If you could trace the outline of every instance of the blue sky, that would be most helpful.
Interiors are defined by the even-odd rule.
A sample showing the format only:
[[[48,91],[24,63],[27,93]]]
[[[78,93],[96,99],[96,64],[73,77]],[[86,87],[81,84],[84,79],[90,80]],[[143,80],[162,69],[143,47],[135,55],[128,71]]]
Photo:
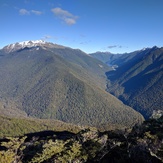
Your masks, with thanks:
[[[129,52],[147,47],[157,46],[162,48],[163,44],[163,0],[0,0],[0,48],[8,44],[22,41],[43,39],[49,42],[80,49],[88,53],[99,51],[108,51],[114,53],[120,53]]]

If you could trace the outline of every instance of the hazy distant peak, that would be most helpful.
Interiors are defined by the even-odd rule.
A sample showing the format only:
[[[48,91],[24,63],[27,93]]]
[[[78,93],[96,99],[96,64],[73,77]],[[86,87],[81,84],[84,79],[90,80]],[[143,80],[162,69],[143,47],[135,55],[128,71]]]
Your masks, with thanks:
[[[151,48],[146,47],[148,48],[144,48],[139,51],[144,51],[149,49]]]
[[[150,50],[148,49],[153,49],[153,50],[158,48],[160,47],[154,46],[153,47],[149,48],[151,47],[147,47],[140,50],[141,51]]]
[[[106,52],[101,51],[97,51],[93,54],[113,54],[111,52],[105,51]]]

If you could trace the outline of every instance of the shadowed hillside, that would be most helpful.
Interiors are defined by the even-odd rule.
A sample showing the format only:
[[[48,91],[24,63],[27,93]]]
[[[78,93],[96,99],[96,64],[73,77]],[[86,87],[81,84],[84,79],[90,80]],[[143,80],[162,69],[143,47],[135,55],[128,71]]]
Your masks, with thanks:
[[[122,58],[126,58],[126,60],[121,66],[115,70],[117,71],[111,71],[107,73],[108,79],[112,82],[108,83],[108,91],[115,95],[116,96],[127,104],[132,107],[136,110],[143,114],[145,118],[149,118],[155,109],[156,110],[162,110],[163,102],[162,103],[163,91],[163,84],[162,86],[163,80],[163,48],[162,48],[152,47],[154,48],[143,50],[145,51],[141,51],[138,53],[127,54]]]
[[[147,163],[163,163],[163,133],[161,132],[163,129],[163,116],[157,119],[152,119],[145,121],[142,125],[138,125],[134,126],[132,130],[120,131],[121,130],[100,132],[97,129],[93,128],[92,129],[88,128],[81,130],[77,133],[73,133],[68,131],[61,131],[59,132],[51,130],[42,131],[40,132],[30,133],[17,137],[9,137],[0,139],[0,162],[11,163],[11,162],[28,163],[34,163],[69,162],[78,162],[97,163],[95,162],[106,163],[110,162],[113,163],[125,163],[123,162],[136,163],[140,162]]]

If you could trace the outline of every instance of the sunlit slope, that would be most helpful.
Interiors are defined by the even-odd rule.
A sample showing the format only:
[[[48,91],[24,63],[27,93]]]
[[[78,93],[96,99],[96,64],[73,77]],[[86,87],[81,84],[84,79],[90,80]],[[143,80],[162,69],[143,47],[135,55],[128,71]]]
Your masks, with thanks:
[[[97,126],[109,124],[120,124],[123,126],[130,126],[141,121],[142,121],[142,116],[132,109],[126,106],[117,99],[105,91],[105,85],[102,84],[106,82],[105,73],[108,67],[93,58],[78,50],[73,50],[67,47],[67,50],[70,50],[69,55],[74,51],[75,51],[73,55],[78,55],[78,57],[71,60],[60,54],[48,48],[42,47],[35,47],[33,48],[25,48],[2,56],[0,60],[0,74],[1,110],[6,116],[10,112],[5,112],[6,109],[10,110],[15,110],[14,117],[18,109],[22,111],[22,116],[26,115],[31,117],[51,119],[56,119],[81,125],[86,125]],[[11,111],[9,116],[13,116]],[[21,111],[18,115],[21,116]]]

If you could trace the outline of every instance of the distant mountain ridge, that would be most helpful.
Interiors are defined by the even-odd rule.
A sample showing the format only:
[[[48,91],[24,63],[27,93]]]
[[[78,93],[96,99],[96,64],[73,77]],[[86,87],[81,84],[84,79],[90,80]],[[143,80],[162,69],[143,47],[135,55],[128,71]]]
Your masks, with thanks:
[[[136,58],[133,58],[117,69],[116,74],[111,76],[111,80],[113,81],[114,88],[109,87],[109,89],[112,93],[114,92],[117,97],[119,96],[121,100],[125,101],[128,104],[132,107],[133,107],[138,111],[142,113],[145,117],[145,118],[149,118],[152,114],[154,110],[162,110],[163,102],[162,103],[163,93],[163,84],[162,86],[163,80],[163,48],[161,48],[153,47],[152,49],[148,49],[144,51]],[[122,93],[115,93],[120,91],[117,89],[121,90],[123,89]],[[115,85],[119,84],[118,89]]]
[[[110,82],[108,82],[108,91],[117,97],[125,103],[133,108],[143,114],[145,118],[149,118],[152,114],[154,110],[163,110],[162,105],[163,107],[162,97],[163,99],[163,84],[162,86],[163,80],[163,48],[159,48],[155,46],[151,48],[145,48],[141,50],[135,51],[131,53],[120,54],[116,55],[112,54],[111,53],[112,57],[107,57],[104,62],[112,66],[117,65],[116,69],[113,69],[113,71],[108,71],[107,75]],[[101,53],[100,56],[96,55],[96,58],[101,57]],[[105,53],[102,54],[105,55]]]
[[[151,47],[153,48],[142,48],[144,49],[134,51],[129,53],[117,53],[117,54],[109,52],[101,52],[99,51],[94,53],[90,53],[89,55],[111,66],[115,65],[120,66],[120,65],[125,63],[131,59],[138,56],[138,55],[143,54],[145,54],[143,53],[151,50],[149,49],[153,49],[158,47],[156,46]]]

